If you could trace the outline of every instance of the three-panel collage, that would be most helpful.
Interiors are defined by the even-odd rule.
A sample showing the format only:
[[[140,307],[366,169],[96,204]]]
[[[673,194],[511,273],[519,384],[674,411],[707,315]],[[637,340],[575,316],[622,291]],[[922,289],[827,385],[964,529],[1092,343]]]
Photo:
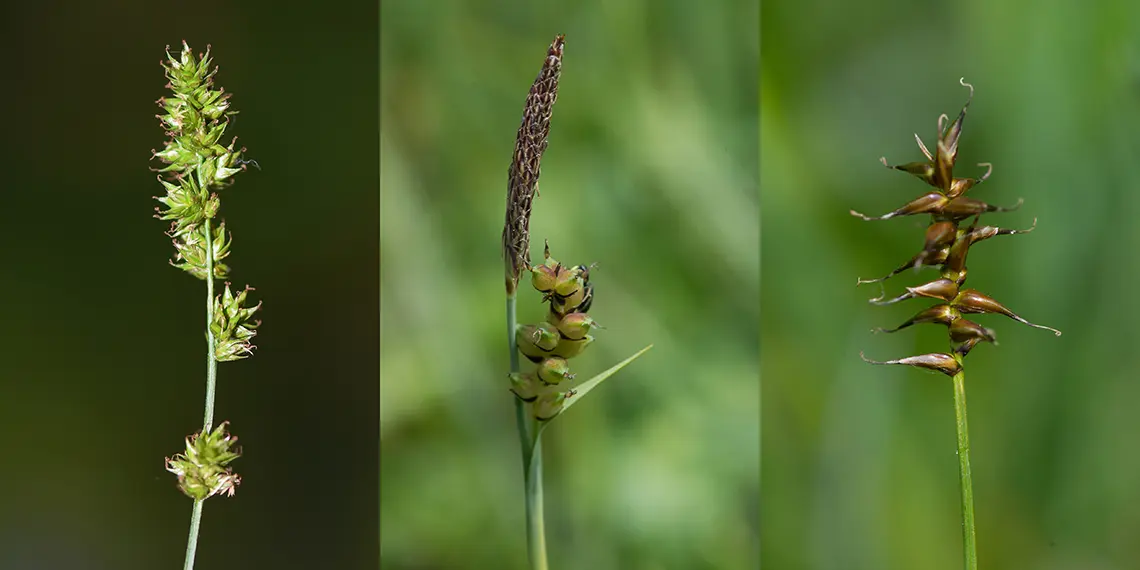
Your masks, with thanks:
[[[0,315],[0,570],[310,569],[383,570],[1133,570],[1140,568],[1140,375],[1132,356],[1140,345],[1140,178],[1140,2],[1115,0],[1087,3],[726,0],[722,2],[365,0],[155,4],[131,0],[108,4],[6,2],[2,18],[4,135],[0,163]]]

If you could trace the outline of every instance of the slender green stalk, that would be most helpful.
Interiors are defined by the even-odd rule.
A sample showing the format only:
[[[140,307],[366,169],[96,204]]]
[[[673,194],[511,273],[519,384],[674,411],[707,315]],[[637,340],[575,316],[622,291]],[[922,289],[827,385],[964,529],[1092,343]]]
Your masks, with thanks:
[[[184,566],[184,570],[192,570],[194,565],[195,556],[203,504],[203,500],[195,500],[193,507],[192,516],[185,558]]]
[[[205,246],[205,253],[207,272],[207,299],[206,324],[208,349],[207,356],[207,375],[203,431],[206,432],[211,430],[214,412],[217,366],[217,361],[215,357],[216,343],[212,329],[214,305],[214,258],[213,231],[211,227],[211,221],[208,217],[204,222]]]
[[[548,570],[544,524],[543,501],[543,487],[541,429],[535,429],[534,445],[526,471],[526,495],[529,557],[532,570]]]
[[[547,566],[543,511],[542,465],[541,448],[541,430],[528,416],[524,403],[515,397],[516,420],[523,463],[525,486],[528,555],[532,570],[547,570]],[[511,374],[517,374],[521,371],[516,338],[517,320],[516,296],[514,288],[508,283],[506,311],[507,315],[507,332],[510,355]]]
[[[205,245],[207,296],[206,326],[207,332],[207,371],[205,405],[203,424],[203,434],[209,432],[212,426],[216,387],[217,363],[215,356],[215,340],[211,325],[213,321],[214,301],[214,263],[213,232],[211,226],[211,221],[208,217],[204,222]],[[184,565],[184,570],[193,570],[203,505],[203,500],[199,499],[194,502]]]
[[[157,208],[156,218],[172,222],[168,233],[177,252],[170,264],[206,281],[206,313],[207,371],[202,430],[185,438],[185,451],[166,458],[166,470],[177,476],[179,489],[194,501],[184,564],[185,570],[193,570],[204,500],[217,494],[232,496],[241,479],[228,465],[242,455],[235,436],[227,432],[225,420],[214,426],[217,364],[251,357],[260,321],[252,319],[262,305],[245,306],[251,286],[234,294],[228,281],[229,269],[224,262],[231,248],[223,220],[214,225],[220,206],[216,191],[229,186],[234,176],[256,162],[240,158],[246,150],[236,148],[236,137],[224,148],[218,141],[233,113],[228,93],[214,88],[213,77],[217,70],[208,50],[197,57],[185,41],[177,56],[166,49],[167,61],[162,64],[172,94],[156,101],[165,113],[157,116],[169,137],[164,149],[152,155],[167,166],[155,170],[166,194],[155,198],[166,208]],[[227,281],[219,294],[215,291],[216,279]]]
[[[972,480],[969,456],[969,441],[964,380],[965,375],[963,367],[953,378],[955,411],[956,415],[957,441],[957,446],[960,465],[960,472],[963,524],[963,542],[965,565],[966,570],[977,570]],[[962,357],[955,352],[954,357],[961,366]]]

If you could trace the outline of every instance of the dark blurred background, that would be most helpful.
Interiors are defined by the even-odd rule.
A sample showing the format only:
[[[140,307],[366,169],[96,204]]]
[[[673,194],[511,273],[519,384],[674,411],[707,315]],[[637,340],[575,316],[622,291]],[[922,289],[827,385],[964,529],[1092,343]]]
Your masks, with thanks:
[[[572,263],[600,263],[590,276],[597,289],[591,313],[605,328],[587,352],[571,364],[586,379],[651,343],[656,347],[591,393],[545,431],[545,511],[551,568],[605,570],[754,568],[758,565],[759,445],[759,233],[757,77],[758,2],[591,2],[385,2],[382,7],[381,106],[382,207],[381,494],[382,568],[527,568],[522,472],[508,383],[501,251],[507,175],[524,100],[556,33],[567,34],[561,84],[531,224],[532,259],[540,262],[545,238],[555,258]],[[521,323],[544,318],[540,295],[525,283],[518,296]]]
[[[880,166],[880,155],[897,164],[922,158],[911,133],[919,133],[932,150],[939,113],[955,116],[970,93],[957,82],[962,76],[977,89],[960,142],[957,176],[979,176],[978,162],[993,162],[993,176],[969,195],[1004,206],[1025,198],[1020,212],[982,216],[983,224],[1025,229],[1038,217],[1037,229],[1029,235],[997,237],[971,248],[968,285],[994,297],[1025,318],[1063,330],[1061,338],[998,316],[979,316],[976,321],[996,329],[1001,346],[978,346],[967,359],[967,387],[980,567],[1030,569],[1126,569],[1140,566],[1140,458],[1135,447],[1140,434],[1140,389],[1134,361],[1139,307],[1131,286],[1140,278],[1137,165],[1140,92],[1140,4],[1123,0],[1085,3],[1027,1],[944,3],[893,0],[847,3],[814,1],[765,3],[762,15],[761,171],[762,205],[763,560],[765,569],[961,569],[961,520],[951,381],[942,375],[901,367],[873,367],[859,360],[859,351],[879,360],[946,350],[946,329],[925,324],[890,335],[871,335],[870,328],[895,326],[933,302],[911,301],[884,308],[866,303],[881,292],[875,285],[855,286],[856,277],[880,277],[919,251],[926,216],[863,223],[847,212],[886,213],[928,190],[916,178]],[[886,283],[891,296],[935,273],[899,275]]]
[[[204,384],[203,283],[166,264],[173,253],[165,222],[151,218],[162,188],[148,169],[150,152],[165,141],[154,101],[167,93],[160,60],[184,38],[199,53],[212,43],[221,85],[240,112],[229,131],[262,167],[238,175],[236,185],[221,192],[222,214],[235,240],[229,261],[235,286],[253,285],[264,304],[256,357],[219,366],[216,418],[229,421],[246,454],[233,465],[245,480],[234,497],[206,501],[197,561],[199,568],[374,568],[377,562],[378,378],[378,5],[368,2],[159,4],[135,1],[112,3],[5,3],[4,14],[2,201],[0,217],[5,262],[0,281],[4,301],[0,405],[3,500],[0,509],[0,568],[181,568],[192,502],[175,488],[175,477],[164,470],[164,458],[183,449],[183,438],[201,427]]]

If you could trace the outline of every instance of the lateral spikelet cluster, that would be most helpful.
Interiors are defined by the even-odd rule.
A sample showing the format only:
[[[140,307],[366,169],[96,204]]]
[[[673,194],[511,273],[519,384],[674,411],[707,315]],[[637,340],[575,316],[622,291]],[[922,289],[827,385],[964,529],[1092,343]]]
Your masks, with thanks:
[[[1052,328],[1030,323],[995,300],[976,290],[964,287],[967,274],[966,260],[968,251],[973,244],[995,236],[1027,233],[1033,229],[1009,229],[980,225],[981,214],[1015,211],[1022,203],[1009,207],[995,206],[965,195],[967,191],[986,180],[992,172],[992,164],[980,163],[987,171],[978,178],[954,178],[953,173],[963,121],[973,96],[973,87],[962,80],[961,84],[970,89],[970,98],[952,123],[946,127],[947,115],[940,116],[938,124],[940,134],[933,156],[916,133],[915,138],[927,160],[892,166],[883,158],[882,163],[889,168],[909,173],[927,183],[933,190],[882,216],[871,217],[852,210],[851,214],[866,221],[885,220],[901,216],[931,215],[921,250],[909,260],[885,276],[875,279],[859,279],[859,283],[881,283],[909,268],[936,267],[940,273],[940,278],[914,287],[906,287],[906,292],[888,300],[885,293],[869,302],[878,305],[887,305],[914,298],[936,299],[937,304],[920,312],[893,329],[876,329],[876,332],[895,332],[916,324],[933,323],[947,326],[952,352],[927,354],[886,361],[863,360],[873,364],[901,364],[934,370],[952,376],[961,371],[963,358],[980,342],[996,343],[995,331],[968,319],[963,315],[996,313],[1033,327],[1052,331],[1058,336],[1062,333]]]
[[[570,370],[568,360],[581,354],[595,339],[588,332],[600,326],[587,313],[593,302],[594,285],[589,282],[590,267],[565,265],[551,258],[548,244],[544,250],[544,263],[530,268],[534,288],[543,294],[543,302],[549,305],[548,316],[544,322],[516,327],[516,340],[520,353],[538,366],[534,372],[511,375],[512,391],[516,397],[529,404],[534,418],[547,422],[561,412],[566,399],[575,395],[575,391],[565,386],[576,377]]]

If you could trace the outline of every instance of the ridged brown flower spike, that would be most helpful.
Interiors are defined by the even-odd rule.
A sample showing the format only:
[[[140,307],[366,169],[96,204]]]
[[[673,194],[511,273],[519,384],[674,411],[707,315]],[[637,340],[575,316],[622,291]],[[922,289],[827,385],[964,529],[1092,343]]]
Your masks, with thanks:
[[[937,267],[940,274],[938,278],[917,286],[907,287],[905,292],[888,299],[885,287],[881,296],[869,300],[875,305],[886,305],[917,298],[937,299],[937,304],[920,312],[893,329],[877,328],[875,332],[891,333],[919,324],[937,324],[947,327],[950,349],[949,353],[933,353],[882,361],[871,360],[860,354],[865,361],[879,365],[906,365],[934,371],[953,377],[957,415],[960,470],[962,484],[964,547],[967,569],[976,569],[976,553],[974,542],[972,487],[969,464],[964,385],[964,358],[980,342],[997,343],[994,331],[963,317],[967,314],[999,313],[1029,326],[1049,330],[1060,336],[1061,332],[1049,327],[1033,324],[1017,315],[993,299],[973,289],[962,288],[967,276],[966,259],[970,246],[993,236],[1029,233],[1035,226],[1022,230],[979,225],[982,214],[1012,211],[1021,205],[1021,201],[1010,207],[995,206],[965,195],[967,191],[987,180],[993,172],[992,164],[982,163],[987,172],[976,178],[954,178],[953,171],[958,154],[963,123],[975,89],[960,79],[961,84],[970,89],[970,98],[952,123],[945,127],[946,115],[938,118],[939,135],[933,155],[919,137],[914,135],[926,160],[893,166],[884,158],[880,161],[890,168],[910,173],[934,189],[893,211],[877,217],[864,215],[852,209],[852,215],[868,221],[923,214],[931,216],[922,248],[915,256],[885,276],[874,279],[859,279],[858,284],[882,282],[910,268]]]
[[[528,552],[532,569],[547,568],[542,513],[542,471],[541,434],[550,421],[568,409],[591,390],[652,347],[647,347],[613,367],[582,382],[570,368],[570,360],[581,355],[594,339],[590,332],[601,327],[587,314],[594,302],[594,286],[590,279],[593,266],[562,264],[551,256],[549,244],[544,245],[544,263],[531,266],[529,224],[533,201],[537,197],[541,158],[546,149],[553,107],[557,97],[565,38],[559,34],[550,45],[541,70],[528,93],[510,165],[505,220],[501,243],[504,261],[507,304],[507,331],[511,365],[508,377],[516,406],[516,419],[523,461],[526,491]],[[545,321],[521,326],[517,324],[517,297],[519,280],[524,270],[529,271],[532,285],[547,306]],[[521,371],[520,354],[535,365],[534,371]]]
[[[205,407],[202,430],[186,438],[186,452],[167,459],[167,469],[177,476],[180,490],[195,500],[185,566],[192,569],[203,500],[218,494],[232,495],[241,479],[228,465],[241,455],[232,445],[236,439],[226,431],[227,422],[213,426],[217,363],[247,358],[255,348],[252,342],[260,322],[253,318],[262,304],[246,307],[250,286],[235,294],[226,281],[223,293],[215,295],[215,281],[229,277],[230,267],[221,261],[229,255],[232,243],[223,221],[214,223],[221,205],[216,191],[232,184],[234,175],[245,170],[247,164],[257,164],[240,158],[245,148],[235,149],[236,137],[226,147],[220,143],[229,124],[228,117],[237,112],[230,109],[230,94],[214,87],[213,78],[218,69],[213,68],[209,49],[198,58],[184,41],[180,53],[172,55],[167,47],[167,61],[162,62],[172,95],[157,100],[164,113],[156,116],[170,137],[162,151],[152,151],[152,159],[158,159],[167,166],[154,170],[167,194],[156,198],[165,208],[159,207],[155,217],[172,222],[167,234],[173,241],[175,255],[170,264],[206,282],[207,308],[205,337],[207,342],[207,379]]]

